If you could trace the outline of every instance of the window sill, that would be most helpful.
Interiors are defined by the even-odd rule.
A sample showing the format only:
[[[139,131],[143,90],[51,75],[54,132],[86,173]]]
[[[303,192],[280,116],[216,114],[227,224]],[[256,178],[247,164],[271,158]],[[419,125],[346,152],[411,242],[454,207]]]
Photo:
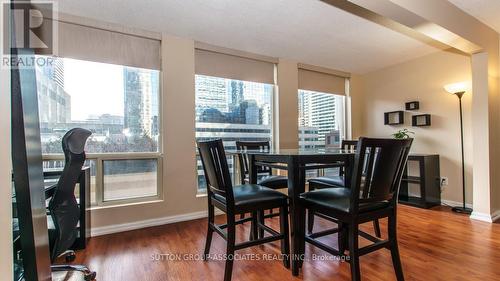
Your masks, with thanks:
[[[202,192],[200,192],[196,194],[196,198],[200,198],[207,197],[208,195],[206,191]]]
[[[134,206],[139,205],[143,205],[161,203],[165,201],[162,199],[153,199],[155,200],[150,200],[138,202],[123,203],[111,204],[110,205],[94,206],[90,207],[91,212],[92,211],[96,210],[105,209],[117,208]]]

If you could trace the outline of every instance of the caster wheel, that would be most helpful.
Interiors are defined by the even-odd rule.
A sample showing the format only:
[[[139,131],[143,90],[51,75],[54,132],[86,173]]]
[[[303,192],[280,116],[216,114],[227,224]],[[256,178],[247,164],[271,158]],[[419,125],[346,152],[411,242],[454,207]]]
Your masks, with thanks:
[[[95,280],[96,276],[96,272],[92,272],[90,273],[85,275],[84,279],[86,280],[84,281],[91,281]]]
[[[76,257],[75,253],[72,253],[65,256],[65,261],[68,263],[73,262],[76,258]]]

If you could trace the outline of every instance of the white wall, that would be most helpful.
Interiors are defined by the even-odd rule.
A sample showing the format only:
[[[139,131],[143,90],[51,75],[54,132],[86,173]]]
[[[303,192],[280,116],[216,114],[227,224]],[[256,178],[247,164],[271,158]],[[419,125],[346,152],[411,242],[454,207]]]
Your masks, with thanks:
[[[354,136],[391,137],[391,134],[400,129],[405,128],[415,132],[414,141],[412,152],[440,154],[441,176],[448,177],[449,185],[442,191],[442,199],[458,202],[462,202],[461,167],[460,136],[459,110],[457,97],[446,92],[442,87],[446,84],[463,81],[471,81],[471,65],[469,57],[449,52],[439,52],[427,56],[355,77],[352,82],[353,112]],[[466,176],[467,194],[467,202],[472,204],[472,140],[471,117],[471,101],[474,93],[468,92],[463,97]],[[384,125],[383,113],[389,111],[404,110],[405,102],[414,101],[420,101],[420,110],[413,112],[405,112],[405,126],[392,126]],[[431,127],[411,127],[411,113],[431,113],[432,123]]]

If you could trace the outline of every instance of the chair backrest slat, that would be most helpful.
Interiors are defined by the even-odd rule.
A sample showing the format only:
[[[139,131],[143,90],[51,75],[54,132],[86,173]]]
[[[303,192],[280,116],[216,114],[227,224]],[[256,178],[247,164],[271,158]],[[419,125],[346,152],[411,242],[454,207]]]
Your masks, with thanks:
[[[197,144],[205,176],[207,186],[207,190],[210,196],[214,193],[222,196],[226,198],[228,205],[232,204],[234,201],[232,189],[232,184],[223,143],[221,139],[206,141],[198,141]]]
[[[362,189],[362,198],[367,198],[369,194],[371,185],[371,183],[373,176],[373,169],[375,158],[376,153],[373,148],[367,148],[366,153],[367,158],[364,158],[367,160],[364,162],[363,173],[363,186],[367,187]]]
[[[359,208],[359,203],[371,203],[384,201],[388,200],[395,204],[397,200],[401,179],[412,143],[412,139],[399,140],[393,139],[383,139],[361,138],[359,139],[351,181],[353,190],[352,205],[352,212],[357,212]]]
[[[350,150],[355,150],[357,146],[358,140],[342,140],[341,145],[341,149]]]
[[[236,146],[238,150],[249,150],[268,151],[270,148],[270,141],[236,141]],[[247,154],[240,154],[239,158],[240,173],[243,185],[245,183],[245,179],[249,173],[249,162]],[[257,173],[259,174],[266,173],[271,174],[272,170],[267,167],[257,166]]]
[[[356,150],[357,145],[358,141],[359,140],[342,140],[341,145],[341,149],[348,150]],[[343,176],[345,172],[344,169],[344,167],[340,167],[339,174],[339,176]]]

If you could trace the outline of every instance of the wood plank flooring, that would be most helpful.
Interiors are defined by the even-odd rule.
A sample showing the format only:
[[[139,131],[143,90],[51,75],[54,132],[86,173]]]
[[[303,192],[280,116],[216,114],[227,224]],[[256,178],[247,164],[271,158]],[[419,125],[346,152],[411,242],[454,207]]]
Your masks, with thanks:
[[[400,252],[406,280],[481,281],[500,280],[500,224],[490,224],[471,220],[466,216],[452,213],[448,207],[440,207],[430,210],[426,210],[400,205],[398,227]],[[77,252],[76,264],[86,264],[97,273],[98,281],[223,280],[224,260],[199,261],[195,255],[203,253],[206,228],[206,219],[191,221],[91,238],[86,250]],[[280,254],[279,241],[265,245],[237,251],[242,259],[234,262],[233,281],[282,280],[350,280],[349,263],[332,260],[305,260],[300,276],[293,277],[290,271],[283,267],[281,261],[275,259]],[[395,280],[389,251],[382,250],[360,257],[362,280],[383,281]],[[211,254],[225,254],[225,241],[214,233]],[[331,257],[317,248],[307,245],[306,258],[318,257],[325,258]],[[236,229],[240,232],[237,238],[239,242],[248,237],[248,223]],[[314,230],[324,229],[332,224],[318,218]],[[265,223],[276,229],[280,228],[278,222],[275,218]],[[386,237],[386,221],[381,221],[383,236]],[[329,243],[336,244],[336,237],[325,237]],[[373,231],[370,223],[363,226],[364,231]],[[368,243],[363,239],[359,239],[362,245]],[[224,217],[217,217],[220,222],[224,221]],[[159,256],[167,253],[171,256]],[[194,260],[176,260],[186,258]]]

